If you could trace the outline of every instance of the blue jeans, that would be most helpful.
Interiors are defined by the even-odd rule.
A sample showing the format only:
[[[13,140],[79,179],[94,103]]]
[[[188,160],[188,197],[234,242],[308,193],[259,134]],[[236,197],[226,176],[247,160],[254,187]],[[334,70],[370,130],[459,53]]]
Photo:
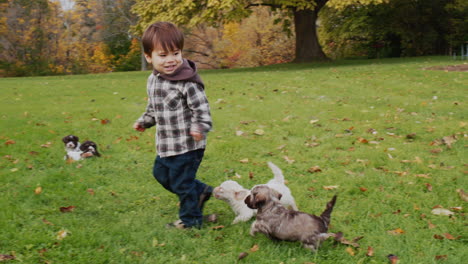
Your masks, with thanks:
[[[204,153],[204,149],[201,149],[174,156],[166,157],[162,158],[158,155],[156,158],[153,169],[153,175],[158,182],[166,189],[178,196],[180,202],[179,217],[186,227],[201,227],[202,223],[202,212],[198,205],[200,196],[203,192],[212,191],[211,187],[196,179],[196,173],[202,160]]]

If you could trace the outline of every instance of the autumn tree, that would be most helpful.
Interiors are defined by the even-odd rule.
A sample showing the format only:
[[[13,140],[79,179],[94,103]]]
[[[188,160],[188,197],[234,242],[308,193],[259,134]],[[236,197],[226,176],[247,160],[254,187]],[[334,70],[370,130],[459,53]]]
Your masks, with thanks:
[[[1,2],[0,37],[0,55],[1,67],[6,75],[18,75],[49,74],[54,72],[53,66],[55,62],[61,31],[60,23],[58,20],[59,7],[56,3],[46,0],[31,1],[11,0]]]
[[[167,20],[182,25],[190,25],[192,26],[203,23],[209,23],[213,25],[218,25],[233,21],[238,21],[252,14],[252,8],[256,6],[266,6],[270,7],[274,10],[282,10],[289,15],[282,20],[286,26],[293,21],[296,41],[295,56],[295,62],[304,62],[322,60],[327,59],[319,43],[316,29],[316,25],[319,12],[326,4],[338,8],[345,8],[347,5],[358,2],[362,4],[377,3],[382,3],[390,0],[261,0],[257,1],[253,0],[225,0],[221,1],[207,0],[200,1],[184,0],[177,1],[169,0],[137,0],[133,10],[141,17],[137,29],[141,31],[151,23],[157,20]]]

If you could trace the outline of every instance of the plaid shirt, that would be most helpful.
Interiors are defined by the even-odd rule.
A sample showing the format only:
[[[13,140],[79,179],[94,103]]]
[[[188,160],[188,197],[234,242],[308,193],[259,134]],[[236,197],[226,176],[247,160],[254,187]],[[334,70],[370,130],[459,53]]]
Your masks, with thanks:
[[[157,125],[156,134],[156,143],[158,155],[162,157],[174,156],[198,149],[204,149],[206,146],[206,133],[212,129],[212,123],[209,105],[203,88],[197,83],[185,81],[172,81],[166,80],[158,76],[151,74],[148,79],[147,85],[148,103],[145,111],[137,121],[144,127],[147,128]],[[190,134],[191,131],[201,133],[205,135],[203,139],[196,142]]]

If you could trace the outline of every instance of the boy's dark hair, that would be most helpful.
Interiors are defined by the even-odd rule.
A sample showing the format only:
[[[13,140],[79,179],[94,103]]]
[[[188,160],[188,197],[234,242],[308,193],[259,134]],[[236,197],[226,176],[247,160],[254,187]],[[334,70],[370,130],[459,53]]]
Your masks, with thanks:
[[[150,56],[152,52],[156,47],[161,48],[166,52],[179,49],[182,50],[184,45],[184,37],[181,31],[173,24],[169,22],[156,22],[148,27],[145,31],[142,37],[142,42],[144,53]]]

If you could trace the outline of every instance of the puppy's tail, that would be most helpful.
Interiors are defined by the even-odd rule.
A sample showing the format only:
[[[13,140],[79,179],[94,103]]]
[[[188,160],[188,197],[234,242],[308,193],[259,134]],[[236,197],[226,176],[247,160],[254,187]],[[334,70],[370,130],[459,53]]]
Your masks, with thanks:
[[[274,180],[282,184],[284,184],[284,176],[281,170],[281,169],[271,162],[268,162],[268,165],[272,171],[274,175]]]
[[[334,206],[336,202],[337,196],[338,195],[334,195],[332,199],[327,203],[326,208],[320,216],[321,218],[324,222],[327,228],[330,222],[331,214]]]

